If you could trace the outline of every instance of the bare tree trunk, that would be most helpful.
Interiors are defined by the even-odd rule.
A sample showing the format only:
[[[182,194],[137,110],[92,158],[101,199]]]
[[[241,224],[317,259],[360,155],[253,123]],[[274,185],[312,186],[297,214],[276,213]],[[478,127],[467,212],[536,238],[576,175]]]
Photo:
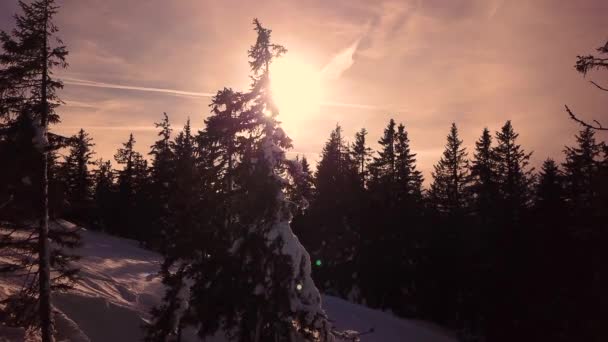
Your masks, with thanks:
[[[49,109],[47,95],[48,71],[47,39],[48,3],[45,9],[44,32],[44,41],[42,55],[43,69],[41,87],[41,99],[42,111],[41,115],[42,143],[42,165],[41,198],[40,204],[41,215],[39,233],[39,310],[41,328],[42,342],[52,342],[53,338],[52,334],[50,286],[50,249],[48,236],[49,228],[48,189],[48,145],[46,147],[48,123],[48,114]]]
[[[262,314],[260,309],[258,309],[257,321],[256,323],[254,337],[254,341],[252,342],[260,342],[261,335],[262,329],[262,322],[263,324]]]

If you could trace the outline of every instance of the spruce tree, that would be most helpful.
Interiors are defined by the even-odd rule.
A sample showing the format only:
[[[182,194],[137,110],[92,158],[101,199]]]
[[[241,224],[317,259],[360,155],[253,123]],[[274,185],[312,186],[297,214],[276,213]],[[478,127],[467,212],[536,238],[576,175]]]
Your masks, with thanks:
[[[114,157],[116,161],[119,165],[123,165],[123,169],[117,171],[117,200],[118,210],[115,214],[118,221],[116,227],[109,227],[116,230],[114,232],[130,238],[134,238],[143,239],[143,234],[147,221],[147,216],[145,208],[146,200],[146,190],[148,171],[147,162],[139,152],[135,151],[135,140],[133,134],[130,134],[128,142],[123,143],[123,147],[118,149]]]
[[[163,118],[161,122],[154,125],[161,130],[158,133],[159,139],[152,145],[149,153],[152,157],[152,164],[150,170],[150,189],[151,195],[149,199],[149,203],[151,211],[149,215],[150,226],[146,235],[146,240],[154,246],[159,247],[162,239],[161,232],[167,223],[169,212],[169,204],[170,198],[175,181],[175,158],[171,143],[171,135],[172,131],[167,113],[163,113]]]
[[[500,131],[496,133],[497,146],[493,149],[493,153],[496,163],[496,172],[498,188],[501,201],[503,205],[503,221],[514,223],[519,220],[531,203],[531,199],[532,169],[528,169],[529,160],[532,153],[526,153],[517,142],[518,134],[516,134],[510,121],[507,121]]]
[[[482,135],[475,144],[475,150],[470,172],[472,180],[471,189],[474,199],[473,208],[475,213],[483,223],[489,223],[495,219],[494,213],[497,208],[498,192],[496,160],[492,143],[492,137],[488,129],[484,128]]]
[[[161,129],[158,133],[159,139],[151,146],[151,150],[149,154],[153,157],[150,173],[152,183],[158,187],[157,192],[163,199],[166,199],[168,189],[173,178],[173,163],[174,155],[171,144],[171,135],[172,131],[168,115],[164,112],[162,122],[155,123],[155,127]]]
[[[38,273],[34,281],[39,287],[37,300],[42,341],[53,341],[51,318],[51,269],[53,255],[49,241],[49,181],[49,167],[48,154],[50,150],[59,146],[53,143],[52,135],[48,133],[49,124],[57,123],[59,119],[56,109],[61,103],[55,91],[62,87],[62,83],[53,77],[53,69],[66,67],[65,58],[68,52],[62,42],[56,36],[58,29],[52,21],[58,9],[53,0],[40,0],[29,3],[18,1],[22,14],[15,15],[16,27],[11,33],[1,32],[0,37],[3,52],[0,56],[0,63],[2,67],[0,71],[0,116],[3,122],[3,131],[15,131],[20,122],[29,121],[34,131],[33,139],[34,145],[38,150],[38,162],[35,169],[38,174],[36,181],[39,191],[34,197],[40,205],[37,209],[40,224],[37,234]]]
[[[67,188],[67,199],[69,203],[71,217],[80,220],[85,219],[90,216],[91,212],[93,184],[93,180],[88,168],[92,161],[91,159],[94,154],[92,148],[94,145],[88,133],[81,129],[78,134],[72,137],[68,155],[65,158],[61,171],[64,176],[64,180]]]
[[[563,165],[565,176],[565,185],[569,206],[574,216],[582,217],[590,215],[592,209],[597,199],[597,190],[594,185],[599,174],[602,149],[602,144],[597,142],[595,138],[595,131],[587,126],[576,135],[576,139],[577,145],[573,147],[568,147],[564,150],[565,156],[565,161]]]
[[[403,124],[399,124],[396,135],[395,148],[394,146],[396,158],[395,164],[396,180],[398,189],[397,192],[401,192],[400,201],[406,205],[413,207],[420,205],[422,197],[422,185],[424,180],[421,172],[416,168],[416,154],[412,153],[410,148],[408,134]]]
[[[358,209],[358,191],[363,185],[359,179],[358,166],[351,156],[351,152],[343,136],[342,128],[338,124],[332,132],[322,151],[315,175],[315,194],[313,203],[307,213],[307,223],[305,227],[296,226],[299,236],[317,264],[314,269],[315,277],[325,292],[345,297],[351,291],[353,282],[352,275],[355,271],[354,260],[358,252],[358,248],[361,225],[358,218],[360,213]]]
[[[375,213],[365,220],[365,228],[362,232],[361,257],[360,255],[361,269],[362,295],[371,306],[395,310],[402,314],[410,314],[411,303],[407,304],[404,294],[408,292],[411,296],[415,287],[413,269],[419,258],[416,248],[420,235],[422,200],[422,176],[416,167],[416,154],[411,152],[409,138],[404,125],[400,124],[396,127],[395,121],[391,119],[379,141],[380,150],[370,165],[369,198],[369,213]]]
[[[565,206],[564,177],[557,164],[553,159],[548,158],[543,162],[536,187],[536,191],[535,208],[544,214],[542,215],[544,216],[550,217],[564,212]]]
[[[232,340],[246,341],[287,340],[305,339],[326,341],[331,339],[331,327],[320,305],[320,295],[310,276],[310,258],[289,227],[291,216],[290,204],[284,199],[286,165],[285,150],[291,146],[291,141],[279,126],[276,118],[278,111],[272,100],[270,90],[270,69],[273,59],[287,52],[282,46],[271,43],[270,31],[254,19],[254,27],[258,35],[256,43],[249,51],[252,84],[250,90],[237,102],[241,108],[235,111],[239,124],[235,132],[241,138],[234,157],[220,172],[224,173],[232,167],[226,209],[200,229],[221,229],[218,233],[228,237],[217,241],[220,248],[190,255],[183,255],[172,263],[185,266],[172,273],[185,282],[190,294],[179,307],[186,309],[181,317],[173,302],[178,299],[168,291],[163,305],[156,313],[155,323],[149,331],[148,338],[152,340],[163,340],[176,329],[167,329],[170,321],[177,322],[177,332],[185,324],[195,326],[200,337],[205,337],[222,331]],[[213,140],[222,134],[216,132],[201,136],[201,142]],[[169,290],[179,288],[182,281],[178,279]],[[231,132],[226,132],[231,140]]]
[[[292,201],[296,205],[295,209],[297,213],[296,216],[302,215],[313,199],[314,181],[310,166],[305,156],[301,157],[297,156],[295,160],[291,161],[288,172],[292,180],[290,183],[291,185],[288,190],[287,195],[288,200]]]
[[[355,134],[355,141],[352,145],[351,150],[352,157],[354,162],[357,165],[360,181],[363,187],[364,186],[367,178],[367,167],[372,155],[372,149],[366,145],[366,137],[368,133],[366,129],[362,128],[360,131]]]
[[[441,213],[451,216],[462,215],[467,209],[470,203],[469,188],[470,183],[469,164],[467,157],[466,149],[462,146],[462,140],[459,139],[457,127],[453,122],[447,139],[447,143],[441,159],[434,167],[434,171],[432,174],[434,180],[431,186],[430,194],[431,200],[436,209]]]
[[[396,176],[395,175],[395,121],[391,118],[388,124],[384,131],[384,133],[378,143],[381,147],[377,157],[374,157],[374,161],[370,166],[370,171],[374,184],[380,187],[382,183],[385,186],[395,181]]]
[[[106,230],[110,227],[114,227],[116,223],[115,216],[115,209],[116,205],[115,200],[115,176],[110,159],[105,161],[101,158],[95,161],[97,168],[94,172],[94,197],[96,212],[95,218],[96,220],[95,225],[102,230]]]

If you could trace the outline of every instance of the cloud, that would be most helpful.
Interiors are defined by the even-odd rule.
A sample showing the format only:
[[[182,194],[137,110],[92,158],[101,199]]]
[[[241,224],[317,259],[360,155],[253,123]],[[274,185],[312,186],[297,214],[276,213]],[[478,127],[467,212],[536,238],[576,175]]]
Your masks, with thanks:
[[[81,101],[69,100],[64,100],[64,105],[68,107],[81,108],[97,108],[98,106],[92,103],[85,102]]]
[[[364,30],[363,36],[360,41],[359,52],[363,55],[370,58],[381,58],[394,51],[399,45],[393,44],[395,40],[401,36],[408,21],[417,8],[416,4],[400,1],[385,1],[373,8],[371,20],[369,21]]]
[[[94,87],[98,88],[115,89],[138,91],[149,92],[154,92],[177,96],[198,97],[212,97],[216,94],[205,92],[197,92],[185,91],[173,89],[148,87],[134,86],[101,82],[80,79],[65,77],[62,79],[65,84],[77,86]]]
[[[325,79],[330,80],[335,80],[337,79],[354,64],[354,55],[360,42],[360,38],[352,44],[334,56],[324,67],[321,72],[321,76]]]

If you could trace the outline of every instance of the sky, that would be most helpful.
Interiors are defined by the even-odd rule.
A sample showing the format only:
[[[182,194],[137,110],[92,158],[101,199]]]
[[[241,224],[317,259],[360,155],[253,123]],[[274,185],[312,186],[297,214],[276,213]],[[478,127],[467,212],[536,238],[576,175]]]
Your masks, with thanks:
[[[147,153],[157,134],[153,124],[167,111],[176,131],[190,118],[195,129],[200,129],[209,111],[210,96],[225,87],[245,90],[249,86],[247,48],[256,41],[251,22],[254,17],[273,30],[273,39],[288,49],[282,78],[293,84],[291,109],[282,111],[279,117],[295,145],[289,155],[304,154],[315,164],[331,130],[339,123],[349,141],[362,126],[370,132],[368,138],[374,148],[389,118],[403,123],[408,131],[413,152],[418,154],[418,165],[428,180],[433,166],[441,156],[451,122],[456,122],[469,153],[485,126],[495,132],[508,120],[512,120],[525,151],[534,151],[532,161],[537,167],[547,156],[560,160],[565,145],[571,145],[579,127],[567,117],[563,107],[566,103],[583,118],[601,120],[608,126],[608,96],[590,84],[591,79],[608,86],[608,74],[599,72],[590,74],[585,78],[574,70],[576,55],[592,53],[608,39],[608,0],[563,1],[553,0],[402,0],[398,1],[344,0],[269,0],[249,1],[221,0],[57,0],[61,8],[56,20],[62,38],[69,50],[69,68],[56,73],[66,84],[60,95],[66,104],[58,110],[63,122],[53,129],[60,134],[71,135],[82,127],[93,136],[98,157],[109,159],[133,131],[139,152]],[[17,0],[0,0],[0,29],[7,30],[13,26],[12,14],[17,10]],[[315,98],[318,106],[303,106],[305,98]],[[310,74],[321,75],[311,83]],[[607,134],[599,133],[598,138],[606,140]]]

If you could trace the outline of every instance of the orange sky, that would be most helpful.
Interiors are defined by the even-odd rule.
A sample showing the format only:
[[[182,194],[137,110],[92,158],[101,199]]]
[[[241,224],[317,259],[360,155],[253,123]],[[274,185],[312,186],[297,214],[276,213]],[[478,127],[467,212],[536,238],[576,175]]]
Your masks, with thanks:
[[[572,143],[577,126],[567,118],[562,106],[568,104],[583,116],[608,123],[608,97],[587,83],[591,79],[608,84],[607,74],[595,73],[585,79],[573,70],[576,55],[590,53],[608,39],[608,1],[490,0],[415,1],[327,0],[218,1],[206,0],[57,0],[63,8],[56,21],[69,50],[69,69],[59,74],[67,83],[61,94],[67,105],[59,109],[63,122],[54,129],[62,134],[73,134],[82,126],[94,137],[99,157],[111,158],[119,145],[133,132],[140,151],[147,153],[156,135],[153,125],[167,111],[176,128],[181,127],[189,115],[197,129],[208,114],[209,95],[224,87],[245,88],[248,83],[247,47],[256,39],[250,22],[255,16],[273,30],[274,40],[288,47],[289,56],[324,74],[321,106],[305,113],[280,113],[286,130],[294,140],[294,153],[305,153],[314,163],[332,128],[340,122],[349,138],[361,127],[367,127],[371,143],[377,141],[390,117],[404,123],[409,132],[413,150],[419,157],[419,165],[428,180],[433,165],[440,157],[450,123],[456,121],[467,146],[472,146],[484,127],[494,130],[511,118],[525,149],[534,151],[533,160],[535,166],[548,156],[560,158],[564,145]],[[16,10],[16,0],[1,0],[0,5],[0,29],[9,29],[13,23],[9,15]]]

